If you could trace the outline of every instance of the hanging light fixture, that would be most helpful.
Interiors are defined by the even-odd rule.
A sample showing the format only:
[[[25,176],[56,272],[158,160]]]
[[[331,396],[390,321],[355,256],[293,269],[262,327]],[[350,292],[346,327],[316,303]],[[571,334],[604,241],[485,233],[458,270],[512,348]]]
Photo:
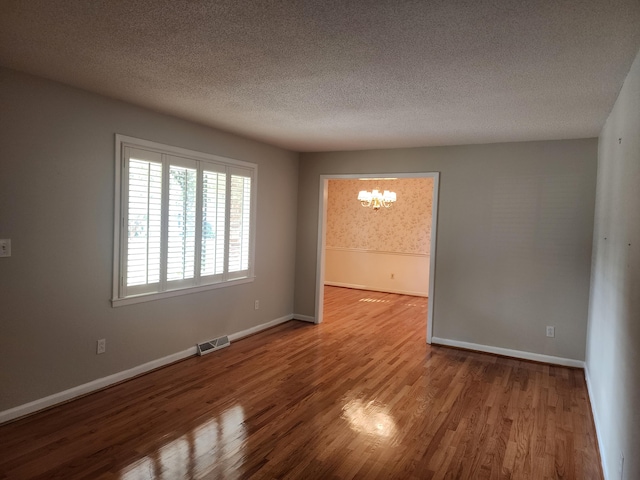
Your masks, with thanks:
[[[371,207],[375,211],[379,211],[382,207],[389,208],[396,200],[396,193],[385,189],[382,194],[379,190],[375,189],[370,192],[365,190],[359,192],[358,199],[363,207]]]

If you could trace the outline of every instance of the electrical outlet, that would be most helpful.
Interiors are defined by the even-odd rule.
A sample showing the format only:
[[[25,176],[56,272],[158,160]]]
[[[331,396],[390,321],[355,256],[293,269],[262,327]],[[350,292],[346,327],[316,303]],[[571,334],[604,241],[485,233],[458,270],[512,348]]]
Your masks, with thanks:
[[[551,326],[547,326],[546,329],[546,336],[549,337],[555,337],[555,327]]]
[[[259,308],[259,300],[255,300],[254,307],[255,310],[258,310]]]
[[[0,257],[10,257],[11,255],[11,239],[0,239]]]
[[[106,352],[106,339],[99,339],[97,342],[97,354],[102,354]]]

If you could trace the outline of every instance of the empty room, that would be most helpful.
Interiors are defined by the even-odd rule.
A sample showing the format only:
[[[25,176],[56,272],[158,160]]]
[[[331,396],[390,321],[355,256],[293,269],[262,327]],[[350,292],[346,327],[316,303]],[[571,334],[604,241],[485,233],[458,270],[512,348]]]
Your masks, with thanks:
[[[0,479],[563,479],[639,480],[640,476],[640,41],[640,4],[637,0],[497,1],[138,1],[0,0],[0,377]]]

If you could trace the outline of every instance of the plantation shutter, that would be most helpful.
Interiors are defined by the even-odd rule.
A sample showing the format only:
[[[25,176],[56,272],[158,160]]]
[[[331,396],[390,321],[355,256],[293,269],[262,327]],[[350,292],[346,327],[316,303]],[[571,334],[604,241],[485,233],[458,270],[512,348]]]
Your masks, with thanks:
[[[225,221],[227,188],[227,177],[223,166],[219,172],[209,170],[212,166],[208,166],[202,173],[202,233],[200,274],[202,283],[208,283],[219,280],[224,272],[225,231],[226,227]]]
[[[119,243],[114,250],[114,306],[136,303],[150,299],[179,295],[178,290],[207,290],[226,283],[235,284],[252,281],[254,273],[253,260],[257,165],[116,135],[119,145],[116,160],[116,208],[115,237]]]
[[[249,266],[250,242],[250,228],[251,186],[252,180],[250,171],[244,172],[240,169],[235,168],[231,170],[230,181],[229,243],[228,260],[228,266],[229,278],[234,278],[246,276]]]
[[[195,276],[197,200],[196,196],[197,186],[197,162],[187,159],[169,156],[169,162],[167,222],[166,277],[168,288],[180,288],[193,284]]]
[[[126,179],[126,193],[128,204],[128,210],[123,222],[126,226],[126,236],[125,241],[127,254],[124,269],[125,284],[130,294],[143,293],[157,290],[160,279],[161,263],[161,221],[162,199],[162,159],[159,153],[131,148],[125,148],[125,160],[128,164],[128,175]]]

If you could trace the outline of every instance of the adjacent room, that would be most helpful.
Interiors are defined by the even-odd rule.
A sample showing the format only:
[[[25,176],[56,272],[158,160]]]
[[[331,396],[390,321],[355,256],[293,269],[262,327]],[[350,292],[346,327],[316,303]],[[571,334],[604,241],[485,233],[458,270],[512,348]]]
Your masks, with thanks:
[[[323,186],[326,191],[322,207],[324,221],[320,220],[319,241],[322,245],[320,263],[321,278],[318,283],[316,295],[326,308],[324,294],[328,286],[429,298],[430,278],[435,270],[430,268],[435,243],[432,239],[432,228],[437,225],[433,212],[434,199],[437,198],[436,173],[424,173],[398,177],[335,178],[323,180]],[[424,328],[423,335],[430,344],[431,340],[427,333],[432,317],[431,312],[418,320]],[[339,294],[338,290],[332,289],[333,294]]]
[[[493,479],[640,479],[640,189],[640,4],[637,0],[421,2],[388,0],[343,2],[152,0],[110,2],[0,0],[0,398],[0,479],[344,478]]]
[[[409,178],[361,179],[328,179],[327,220],[325,231],[325,273],[324,284],[329,285],[427,297],[429,292],[430,252],[434,178],[424,177]],[[358,201],[358,196],[362,191],[394,194],[393,200],[380,207],[368,200]]]

